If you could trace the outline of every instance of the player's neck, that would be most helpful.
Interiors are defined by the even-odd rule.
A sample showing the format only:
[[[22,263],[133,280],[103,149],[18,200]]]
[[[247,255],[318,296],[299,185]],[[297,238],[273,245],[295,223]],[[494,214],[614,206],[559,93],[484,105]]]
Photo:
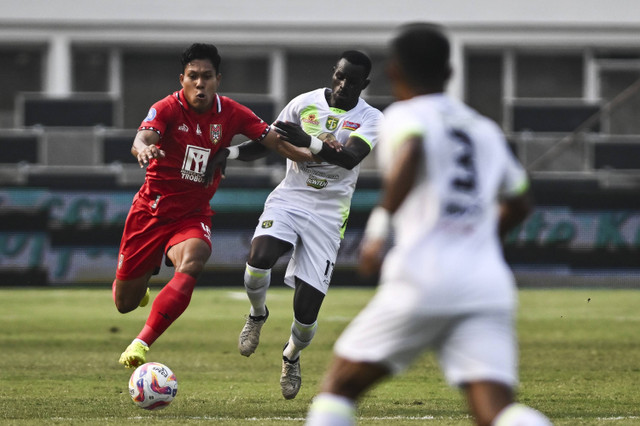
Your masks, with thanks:
[[[331,90],[327,89],[324,94],[327,104],[332,108],[336,108],[341,109],[345,111],[348,111],[356,107],[359,101],[359,97],[358,97],[351,101],[343,103],[338,102],[333,99]]]

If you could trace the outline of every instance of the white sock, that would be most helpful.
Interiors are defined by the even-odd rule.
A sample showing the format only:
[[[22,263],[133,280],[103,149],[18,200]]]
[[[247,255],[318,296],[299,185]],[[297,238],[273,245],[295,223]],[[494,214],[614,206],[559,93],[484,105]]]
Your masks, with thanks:
[[[355,402],[345,397],[327,393],[321,393],[314,398],[308,412],[305,425],[308,426],[351,426],[355,425]]]
[[[249,298],[251,305],[250,315],[255,316],[262,316],[266,314],[266,309],[265,305],[266,299],[266,294],[270,284],[271,269],[262,269],[253,267],[246,263],[246,266],[244,276],[244,283],[248,298]]]
[[[291,333],[288,345],[286,347],[283,352],[283,356],[284,356],[291,361],[295,361],[299,356],[301,350],[309,346],[317,330],[317,321],[312,324],[302,324],[294,318],[291,328]]]
[[[147,347],[149,347],[149,345],[145,342],[142,340],[138,338],[136,338],[131,342],[133,343],[138,342]]]
[[[552,426],[552,424],[548,418],[538,411],[530,407],[517,403],[512,403],[503,409],[492,422],[492,426]]]

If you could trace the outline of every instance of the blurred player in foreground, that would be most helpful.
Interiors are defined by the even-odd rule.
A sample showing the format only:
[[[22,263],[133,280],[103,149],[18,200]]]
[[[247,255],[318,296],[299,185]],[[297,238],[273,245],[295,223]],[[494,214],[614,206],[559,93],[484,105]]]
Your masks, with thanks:
[[[527,175],[512,155],[500,130],[494,123],[443,93],[450,73],[448,40],[440,28],[429,24],[412,24],[403,27],[392,42],[388,72],[397,102],[387,109],[378,154],[384,181],[380,204],[372,211],[365,231],[360,264],[362,274],[372,274],[379,269],[385,242],[392,228],[395,232],[395,244],[384,261],[379,289],[370,303],[345,330],[335,345],[335,357],[309,410],[306,425],[354,425],[356,400],[369,388],[380,380],[403,370],[425,350],[435,350],[448,382],[464,390],[474,419],[480,425],[550,425],[548,419],[537,411],[514,402],[514,388],[517,383],[517,343],[513,324],[517,296],[513,277],[502,256],[500,237],[525,218],[530,209]]]
[[[257,349],[262,327],[270,314],[265,304],[272,268],[280,257],[293,250],[285,275],[285,283],[294,288],[293,303],[294,316],[290,336],[283,350],[282,372],[280,380],[282,395],[287,399],[295,398],[301,386],[300,352],[310,344],[316,332],[318,314],[329,286],[339,247],[345,231],[361,162],[375,145],[382,113],[365,102],[360,95],[369,83],[371,61],[364,53],[352,50],[343,52],[333,69],[331,88],[321,88],[297,96],[282,111],[273,126],[281,140],[309,150],[317,156],[313,161],[288,161],[285,178],[268,197],[254,234],[244,276],[244,283],[251,306],[249,315],[239,337],[238,347],[241,354],[248,357]],[[231,148],[231,157],[242,160],[255,158],[246,154],[252,147],[260,149],[258,144],[250,142]]]
[[[211,217],[213,213],[209,203],[218,186],[221,175],[208,172],[207,165],[210,156],[229,146],[234,135],[240,134],[283,152],[288,146],[293,157],[301,160],[313,158],[309,151],[281,142],[267,124],[247,108],[230,99],[216,94],[221,80],[220,67],[221,59],[215,45],[195,43],[182,53],[183,72],[179,78],[182,89],[155,103],[140,126],[131,149],[141,167],[147,166],[145,182],[135,197],[127,218],[121,242],[115,280],[113,284],[113,296],[118,312],[127,313],[149,302],[148,280],[159,271],[163,257],[166,253],[166,265],[175,267],[174,277],[163,287],[155,299],[144,328],[122,354],[118,362],[132,369],[144,363],[149,346],[180,316],[189,305],[196,281],[211,253]]]

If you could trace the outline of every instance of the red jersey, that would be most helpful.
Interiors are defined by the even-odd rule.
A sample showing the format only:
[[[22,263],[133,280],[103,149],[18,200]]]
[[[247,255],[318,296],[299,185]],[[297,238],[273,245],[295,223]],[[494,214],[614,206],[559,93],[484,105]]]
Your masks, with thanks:
[[[155,130],[161,137],[156,147],[165,151],[165,158],[152,160],[146,170],[145,182],[137,194],[148,201],[154,215],[176,218],[194,213],[212,215],[209,203],[219,184],[221,177],[217,172],[212,185],[206,188],[203,186],[204,175],[209,158],[220,149],[228,147],[233,137],[237,134],[241,134],[252,140],[260,140],[269,132],[269,125],[254,114],[251,110],[227,97],[216,95],[212,108],[208,113],[198,114],[191,110],[184,96],[183,89],[155,103],[137,130]]]

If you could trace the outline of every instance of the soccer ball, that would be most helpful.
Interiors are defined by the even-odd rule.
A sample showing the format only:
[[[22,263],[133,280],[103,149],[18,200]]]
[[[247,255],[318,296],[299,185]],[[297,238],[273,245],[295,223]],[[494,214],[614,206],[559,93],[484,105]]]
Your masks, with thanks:
[[[153,410],[162,409],[169,405],[176,395],[178,387],[176,376],[167,366],[156,362],[149,362],[138,367],[132,374],[129,381],[129,391],[132,399],[135,404],[140,407],[149,410]]]

